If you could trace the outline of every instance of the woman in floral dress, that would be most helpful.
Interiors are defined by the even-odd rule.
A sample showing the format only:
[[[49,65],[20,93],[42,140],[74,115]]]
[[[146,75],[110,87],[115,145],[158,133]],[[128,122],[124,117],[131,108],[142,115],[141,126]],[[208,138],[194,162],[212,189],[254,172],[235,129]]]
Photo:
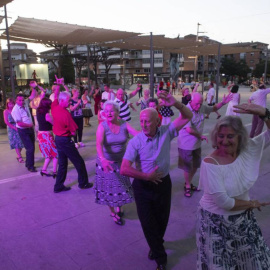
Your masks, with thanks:
[[[17,154],[17,159],[19,163],[24,163],[24,161],[21,155],[21,151],[24,146],[19,136],[14,119],[12,117],[11,112],[15,104],[15,103],[12,98],[8,98],[6,102],[6,108],[3,113],[4,117],[4,122],[5,122],[7,126],[7,130],[10,147],[10,149],[15,149],[15,150]]]

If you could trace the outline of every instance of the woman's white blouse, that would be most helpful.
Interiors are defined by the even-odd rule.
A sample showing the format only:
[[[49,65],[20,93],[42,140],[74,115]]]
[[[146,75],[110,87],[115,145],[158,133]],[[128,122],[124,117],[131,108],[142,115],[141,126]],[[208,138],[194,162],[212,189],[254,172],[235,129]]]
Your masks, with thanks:
[[[263,154],[263,149],[270,144],[270,131],[269,129],[253,139],[249,139],[247,148],[239,154],[237,158],[233,163],[225,165],[212,164],[202,161],[200,172],[199,188],[203,190],[204,192],[199,204],[206,210],[210,212],[222,215],[235,215],[244,211],[229,211],[234,206],[235,200],[233,199],[246,200],[250,200],[249,195],[249,190],[257,180],[259,175],[260,162]]]

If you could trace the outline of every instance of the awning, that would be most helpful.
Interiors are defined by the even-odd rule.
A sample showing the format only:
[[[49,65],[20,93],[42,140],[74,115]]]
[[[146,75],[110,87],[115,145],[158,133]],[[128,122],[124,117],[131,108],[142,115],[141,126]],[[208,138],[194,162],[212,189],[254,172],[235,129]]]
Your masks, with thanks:
[[[10,40],[18,41],[23,42],[29,42],[47,44],[63,44],[80,45],[97,43],[125,39],[133,36],[137,36],[139,33],[128,32],[122,31],[99,28],[69,24],[44,20],[29,18],[18,17],[16,21],[9,27],[9,32]],[[6,38],[6,31],[1,36],[2,40]]]
[[[160,50],[192,56],[201,55],[218,55],[218,43],[210,44],[205,43],[197,41],[193,41],[189,39],[167,38],[162,35],[155,36],[154,34],[153,39],[153,50]],[[114,42],[108,42],[101,45],[105,47],[110,47],[124,49],[129,50],[133,49],[144,50],[149,50],[150,46],[150,36],[137,36],[126,39],[122,41]],[[236,47],[228,45],[221,44],[221,48],[220,53],[222,55],[230,54],[234,54],[258,51],[258,50],[251,47]]]
[[[129,32],[92,27],[69,24],[31,18],[18,17],[16,21],[9,27],[10,40],[25,42],[29,42],[45,44],[60,44],[77,45],[96,44],[100,46],[123,49],[130,50],[150,50],[150,35],[140,35],[140,33]],[[168,38],[163,35],[153,35],[153,49],[182,54],[189,56],[202,55],[218,55],[218,46],[219,46],[217,42],[207,43],[181,38]],[[241,47],[221,44],[221,55],[259,51],[253,48]],[[6,33],[3,33],[0,38],[6,38]]]
[[[13,1],[14,0],[0,0],[0,8],[9,3]]]

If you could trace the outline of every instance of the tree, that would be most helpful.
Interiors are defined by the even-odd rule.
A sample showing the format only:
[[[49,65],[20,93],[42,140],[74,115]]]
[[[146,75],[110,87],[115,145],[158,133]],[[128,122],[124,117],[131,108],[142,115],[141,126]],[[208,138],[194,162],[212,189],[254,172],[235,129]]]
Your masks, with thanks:
[[[241,61],[237,62],[236,71],[236,75],[240,76],[239,77],[239,82],[237,83],[241,83],[247,79],[247,75],[251,72],[251,70],[248,66],[245,60],[239,60]]]
[[[243,79],[243,80],[247,78],[248,73],[251,71],[247,64],[245,60],[241,60],[238,62],[237,62],[232,58],[223,58],[221,62],[221,67],[220,72],[226,74],[226,76],[238,76]]]
[[[64,77],[65,83],[75,83],[75,75],[74,66],[72,62],[72,58],[69,54],[67,47],[67,45],[64,45],[62,49],[61,57],[59,63],[59,65],[61,68],[62,77]]]
[[[256,66],[252,73],[253,73],[254,76],[258,78],[259,78],[263,75],[261,74],[264,74],[265,68],[265,60],[261,60]],[[267,64],[267,77],[270,77],[270,61],[268,61]]]
[[[236,75],[237,71],[236,67],[237,65],[236,61],[232,58],[223,58],[221,62],[220,74],[221,73],[223,73],[229,76],[233,76]]]

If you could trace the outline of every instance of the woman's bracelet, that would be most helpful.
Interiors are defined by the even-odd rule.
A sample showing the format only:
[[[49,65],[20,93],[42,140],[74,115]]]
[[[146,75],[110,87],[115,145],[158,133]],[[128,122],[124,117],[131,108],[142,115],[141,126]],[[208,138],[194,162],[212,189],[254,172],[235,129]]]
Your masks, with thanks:
[[[265,115],[263,116],[259,116],[262,120],[266,121],[270,119],[270,112],[266,107],[265,110]]]

